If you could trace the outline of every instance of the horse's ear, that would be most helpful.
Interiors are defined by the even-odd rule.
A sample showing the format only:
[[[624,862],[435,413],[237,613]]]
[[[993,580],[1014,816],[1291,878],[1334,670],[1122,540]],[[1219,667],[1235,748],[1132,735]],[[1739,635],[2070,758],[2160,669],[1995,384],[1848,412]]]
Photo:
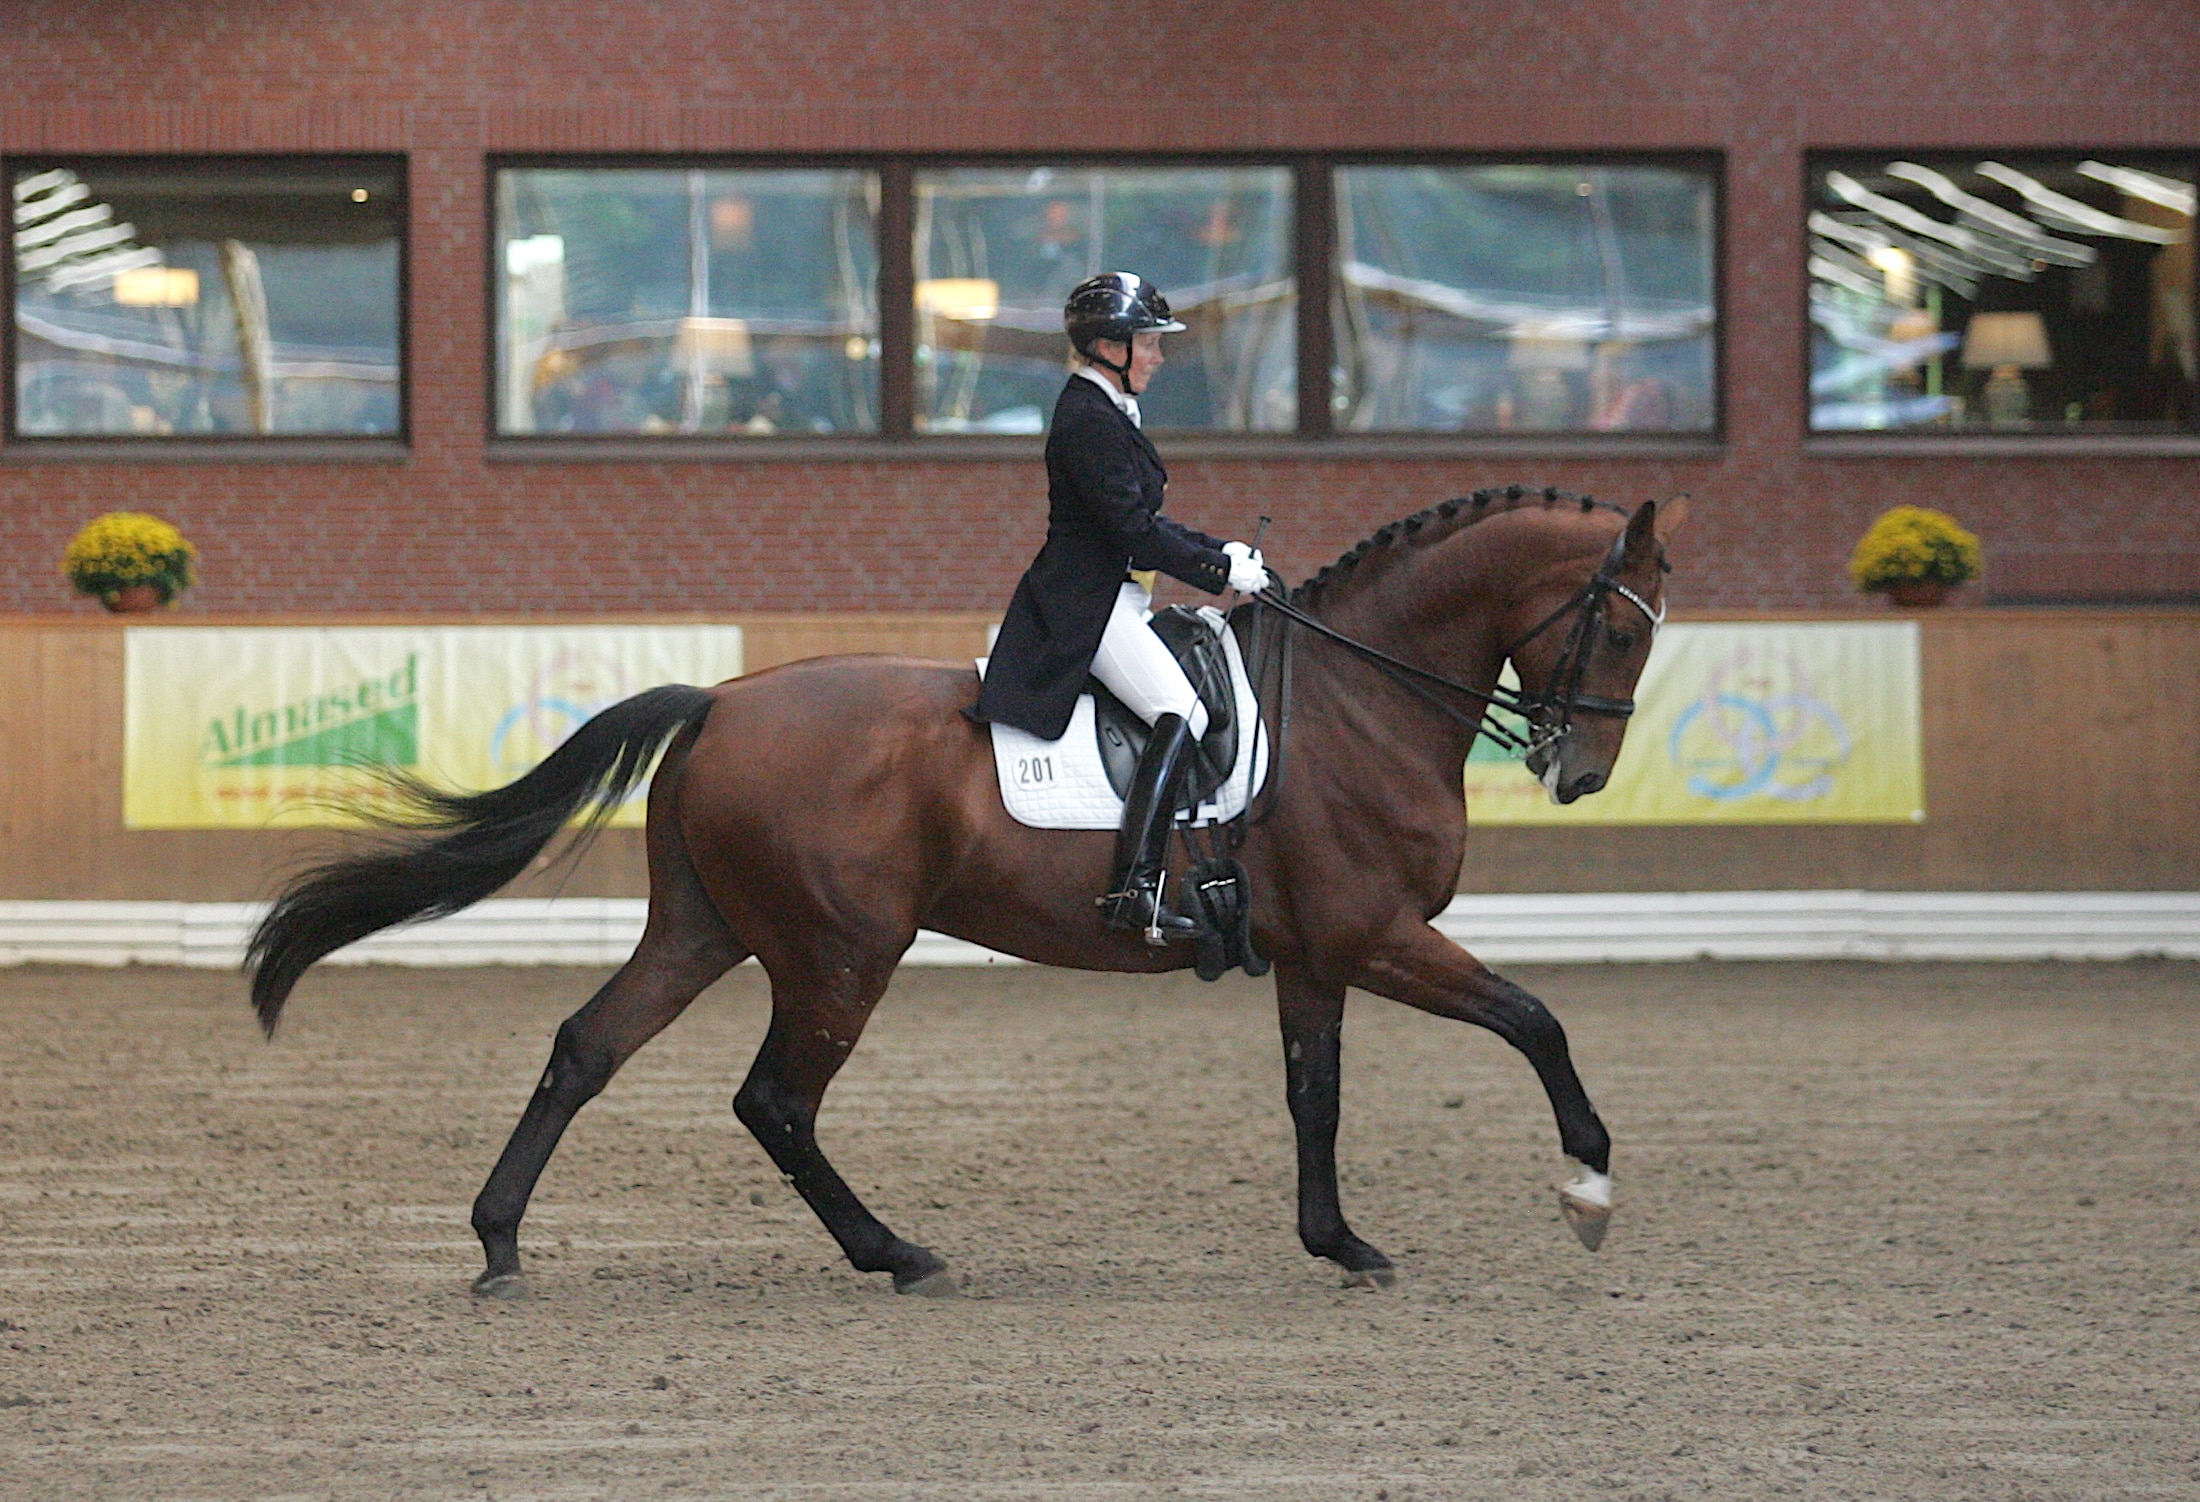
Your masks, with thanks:
[[[1656,501],[1645,501],[1630,516],[1624,535],[1625,539],[1622,567],[1633,567],[1656,555],[1660,509]]]
[[[1656,535],[1661,542],[1669,542],[1684,526],[1688,518],[1691,504],[1690,497],[1684,494],[1668,501],[1658,507],[1654,528]]]

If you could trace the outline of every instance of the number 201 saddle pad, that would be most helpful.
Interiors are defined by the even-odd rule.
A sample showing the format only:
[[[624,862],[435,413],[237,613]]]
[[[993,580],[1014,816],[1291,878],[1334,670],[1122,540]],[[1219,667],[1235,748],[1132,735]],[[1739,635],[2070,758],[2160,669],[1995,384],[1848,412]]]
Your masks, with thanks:
[[[1112,787],[1100,747],[1094,695],[1080,694],[1065,734],[1051,742],[998,722],[990,726],[1000,792],[1010,816],[1026,826],[1045,829],[1117,829],[1123,814],[1123,800]],[[1198,827],[1227,821],[1241,814],[1265,780],[1268,758],[1267,740],[1235,637],[1218,612],[1209,607],[1198,612],[1217,633],[1228,663],[1237,724],[1253,731],[1236,735],[1237,755],[1229,773],[1185,823]],[[976,660],[981,679],[987,659]]]

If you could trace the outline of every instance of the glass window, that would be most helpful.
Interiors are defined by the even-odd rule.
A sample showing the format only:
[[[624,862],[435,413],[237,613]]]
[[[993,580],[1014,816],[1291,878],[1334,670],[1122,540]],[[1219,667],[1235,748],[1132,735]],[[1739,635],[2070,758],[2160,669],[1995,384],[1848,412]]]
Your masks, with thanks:
[[[917,174],[915,211],[916,426],[923,433],[1036,433],[1043,430],[1066,375],[1068,354],[1061,308],[1077,282],[1105,270],[1131,270],[1158,285],[1189,332],[1168,336],[1165,363],[1141,402],[1147,428],[1287,432],[1296,426],[1296,322],[1291,179],[1286,168],[948,168]]]
[[[395,160],[133,160],[12,164],[15,313],[14,432],[26,436],[395,435],[402,427],[400,276],[404,172]]]
[[[1350,166],[1336,171],[1335,374],[1336,427],[1348,431],[1555,432],[1710,432],[1715,425],[1714,272],[1715,180],[1709,169],[1643,165],[1492,164],[1448,166]]]
[[[851,170],[736,170],[525,167],[497,172],[497,430],[503,434],[818,434],[871,432],[878,426],[877,173]]]
[[[2191,427],[2200,417],[2195,350],[2193,162],[2144,155],[1822,154],[1811,159],[1808,262],[1811,331],[1810,426],[1816,433],[1855,430],[2156,432]]]

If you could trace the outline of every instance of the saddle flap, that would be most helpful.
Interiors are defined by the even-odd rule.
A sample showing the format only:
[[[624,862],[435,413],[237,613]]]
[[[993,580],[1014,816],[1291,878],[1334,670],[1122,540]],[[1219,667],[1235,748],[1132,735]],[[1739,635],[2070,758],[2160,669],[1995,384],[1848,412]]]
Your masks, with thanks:
[[[1186,779],[1184,806],[1195,808],[1211,797],[1229,775],[1237,760],[1236,698],[1227,655],[1215,627],[1198,612],[1180,605],[1155,612],[1150,624],[1183,669],[1208,713],[1208,725]],[[1119,797],[1126,796],[1138,761],[1150,736],[1150,728],[1094,678],[1086,686],[1094,696],[1096,737],[1109,783]]]

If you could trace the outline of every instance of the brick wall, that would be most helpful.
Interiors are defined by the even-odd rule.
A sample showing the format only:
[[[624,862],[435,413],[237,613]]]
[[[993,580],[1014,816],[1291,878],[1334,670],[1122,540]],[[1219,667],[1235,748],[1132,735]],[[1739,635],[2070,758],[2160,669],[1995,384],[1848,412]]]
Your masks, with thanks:
[[[1689,489],[1700,498],[1679,581],[1683,605],[1800,609],[1846,602],[1842,565],[1854,537],[1883,506],[1908,499],[1953,509],[2027,587],[2119,557],[2160,558],[2163,578],[2200,578],[2200,457],[1830,457],[1803,451],[1802,151],[1815,146],[2189,147],[2200,141],[2200,29],[2179,0],[1837,7],[1792,0],[1742,7],[1692,0],[1594,0],[1566,8],[1462,3],[1032,5],[984,0],[953,4],[505,3],[84,4],[82,0],[17,0],[0,35],[0,152],[395,150],[411,162],[411,443],[404,455],[367,462],[66,462],[0,450],[0,613],[81,611],[54,571],[65,538],[92,513],[119,507],[159,510],[202,545],[205,581],[186,606],[196,610],[984,610],[1001,602],[1039,537],[1043,480],[1035,459],[504,461],[486,452],[485,153],[505,151],[1001,150],[1094,147],[1238,150],[1712,148],[1726,153],[1726,442],[1700,457],[1565,457],[1483,449],[1431,458],[1210,458],[1178,462],[1171,509],[1210,529],[1242,534],[1260,511],[1276,517],[1272,555],[1289,574],[1305,573],[1379,522],[1452,492],[1520,479],[1625,499]]]

